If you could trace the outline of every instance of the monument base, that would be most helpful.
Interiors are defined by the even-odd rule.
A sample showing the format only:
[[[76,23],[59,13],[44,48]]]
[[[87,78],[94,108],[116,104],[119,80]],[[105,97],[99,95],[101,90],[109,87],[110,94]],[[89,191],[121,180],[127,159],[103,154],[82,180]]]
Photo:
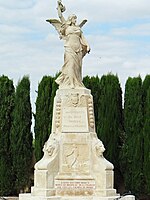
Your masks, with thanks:
[[[81,196],[63,196],[65,197],[61,196],[62,197],[58,196],[45,197],[41,196],[32,196],[30,192],[29,194],[19,194],[19,200],[118,200],[116,199],[121,200],[135,200],[135,197],[133,195],[129,195],[122,197],[119,196],[121,195],[111,196],[113,197],[108,197],[92,196],[83,196],[85,197]]]
[[[31,194],[19,194],[19,200],[114,200],[118,199],[127,200],[135,200],[134,196],[127,196],[121,198],[114,188],[114,165],[104,158],[103,153],[105,150],[103,143],[99,140],[95,131],[95,122],[94,113],[93,98],[89,90],[85,88],[79,89],[61,89],[57,90],[54,102],[53,118],[52,127],[52,132],[48,140],[45,144],[43,149],[44,153],[43,158],[35,164],[34,179],[34,185],[31,189]]]

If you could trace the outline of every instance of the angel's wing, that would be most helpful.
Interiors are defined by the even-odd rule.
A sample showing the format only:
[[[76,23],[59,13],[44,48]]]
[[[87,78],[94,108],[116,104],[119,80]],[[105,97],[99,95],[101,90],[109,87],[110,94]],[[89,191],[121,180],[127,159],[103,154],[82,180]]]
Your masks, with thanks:
[[[57,31],[59,35],[61,35],[60,32],[62,24],[59,20],[55,19],[47,19],[49,20],[45,20],[54,26]]]
[[[80,28],[84,27],[83,26],[87,21],[85,18],[79,25]]]

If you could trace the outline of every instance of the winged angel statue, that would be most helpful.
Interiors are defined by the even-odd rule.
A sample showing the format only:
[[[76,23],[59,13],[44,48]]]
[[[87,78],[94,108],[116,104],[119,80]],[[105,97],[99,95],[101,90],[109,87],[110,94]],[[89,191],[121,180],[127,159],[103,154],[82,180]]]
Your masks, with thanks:
[[[59,86],[59,88],[70,88],[72,89],[77,88],[84,87],[83,83],[82,82],[82,60],[85,55],[90,52],[90,47],[88,43],[84,37],[82,32],[81,29],[83,25],[87,22],[87,20],[83,20],[79,25],[76,25],[77,15],[70,15],[66,21],[62,13],[66,10],[64,5],[62,4],[61,0],[58,0],[58,5],[57,9],[58,11],[58,15],[60,20],[56,19],[51,19],[45,20],[54,26],[58,33],[60,38],[64,40],[64,46],[65,50],[64,57],[64,65],[63,65],[61,73],[56,80],[56,82]]]

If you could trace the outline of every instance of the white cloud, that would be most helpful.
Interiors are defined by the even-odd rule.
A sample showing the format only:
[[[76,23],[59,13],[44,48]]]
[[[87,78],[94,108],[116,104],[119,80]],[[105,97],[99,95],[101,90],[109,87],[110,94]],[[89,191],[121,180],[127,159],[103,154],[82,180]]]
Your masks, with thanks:
[[[89,22],[85,26],[85,35],[91,46],[91,53],[84,58],[83,65],[83,71],[84,75],[102,75],[111,72],[118,75],[123,87],[128,76],[138,76],[140,73],[142,77],[149,73],[149,66],[150,60],[149,56],[150,48],[150,38],[149,40],[150,25],[148,21],[150,18],[150,0],[96,0],[88,1],[82,0],[78,1],[70,0],[64,0],[67,9],[65,14],[66,18],[69,14],[73,13],[77,14],[79,21],[86,17]],[[29,74],[31,79],[32,87],[31,91],[32,101],[35,101],[35,97],[38,84],[43,75],[53,75],[60,70],[63,63],[63,45],[53,27],[44,21],[49,18],[57,18],[56,1],[52,0],[28,0],[24,1],[16,0],[0,0],[0,74],[4,74],[14,79],[15,83],[25,74]],[[95,31],[94,27],[99,26],[101,23],[106,24],[111,24],[110,30],[101,30]],[[138,41],[134,36],[142,37]],[[128,20],[132,25],[128,26]],[[143,38],[147,36],[147,41]],[[130,38],[132,35],[133,39]]]
[[[127,35],[133,36],[131,35],[138,36],[149,36],[150,38],[150,23],[144,23],[140,24],[137,24],[127,28],[128,27],[123,27],[112,30],[112,34],[119,36],[129,36]]]
[[[19,9],[26,9],[31,7],[35,4],[36,0],[25,0],[27,1],[13,0],[9,1],[7,0],[5,1],[1,0],[0,3],[1,7],[3,7],[9,9],[14,9],[12,8]]]
[[[73,12],[74,9],[78,16],[87,17],[91,21],[104,22],[108,21],[106,22],[125,20],[129,20],[135,18],[145,18],[150,17],[150,1],[148,0],[100,0],[96,0],[88,1],[84,0],[76,1],[70,0],[69,2],[67,1],[63,1],[67,4],[68,3],[69,10]]]

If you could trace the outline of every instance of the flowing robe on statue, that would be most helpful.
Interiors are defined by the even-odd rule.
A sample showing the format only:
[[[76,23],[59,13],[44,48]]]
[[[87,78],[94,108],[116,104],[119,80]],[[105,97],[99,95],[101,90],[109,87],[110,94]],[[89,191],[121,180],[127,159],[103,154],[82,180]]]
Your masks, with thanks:
[[[64,63],[61,73],[57,79],[56,78],[56,83],[58,83],[60,88],[73,88],[84,87],[83,83],[82,82],[82,59],[86,52],[87,47],[86,42],[82,34],[82,32],[79,26],[68,26],[65,30],[65,34],[66,38],[65,39],[65,43],[64,48],[65,46]]]

